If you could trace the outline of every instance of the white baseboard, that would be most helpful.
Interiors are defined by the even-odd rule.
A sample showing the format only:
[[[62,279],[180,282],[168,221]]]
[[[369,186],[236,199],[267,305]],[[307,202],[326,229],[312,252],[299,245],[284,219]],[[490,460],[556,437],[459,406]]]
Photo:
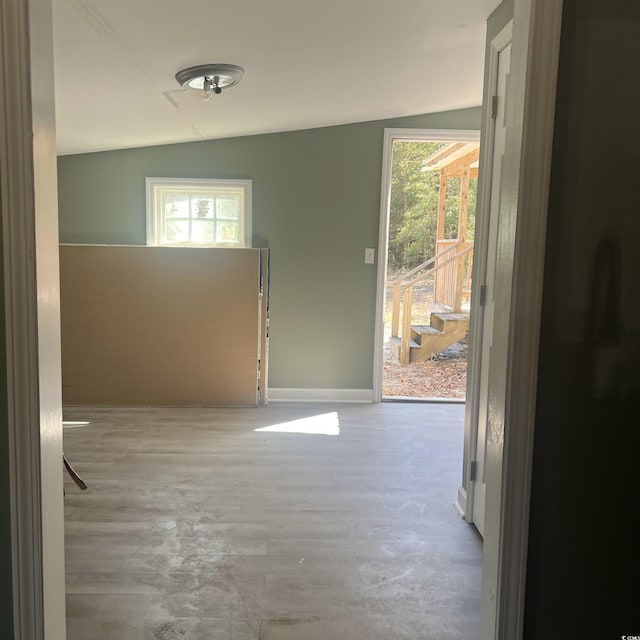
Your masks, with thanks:
[[[327,402],[350,403],[369,403],[373,402],[373,389],[354,389],[306,388],[269,388],[268,393],[268,402]]]

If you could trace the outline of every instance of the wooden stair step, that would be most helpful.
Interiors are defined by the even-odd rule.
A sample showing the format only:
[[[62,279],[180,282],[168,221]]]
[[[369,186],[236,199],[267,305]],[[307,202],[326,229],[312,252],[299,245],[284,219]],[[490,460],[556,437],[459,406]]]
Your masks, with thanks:
[[[397,348],[399,351],[401,343],[401,338],[397,337],[390,337],[389,341],[391,346]],[[421,346],[415,340],[411,339],[410,342],[410,348],[418,348]]]
[[[415,341],[418,346],[422,344],[423,336],[440,335],[442,332],[436,328],[430,325],[411,325],[411,333],[412,341]]]
[[[431,323],[434,327],[442,332],[446,332],[454,330],[462,324],[468,327],[469,317],[467,314],[459,313],[431,313]]]
[[[440,352],[452,344],[464,338],[468,328],[469,317],[467,314],[446,312],[447,313],[431,313],[431,325],[411,325],[411,338],[409,344],[409,362],[418,362],[426,360],[436,353]],[[389,342],[392,353],[400,360],[401,346],[401,337],[391,337]]]
[[[419,335],[426,334],[439,334],[443,332],[434,327],[430,325],[412,325],[411,330]]]
[[[434,316],[444,319],[442,320],[459,321],[468,320],[469,318],[468,314],[451,312],[441,313],[438,312],[430,314]]]
[[[453,312],[453,308],[442,303],[435,301],[432,304],[432,314],[435,313],[448,313]]]

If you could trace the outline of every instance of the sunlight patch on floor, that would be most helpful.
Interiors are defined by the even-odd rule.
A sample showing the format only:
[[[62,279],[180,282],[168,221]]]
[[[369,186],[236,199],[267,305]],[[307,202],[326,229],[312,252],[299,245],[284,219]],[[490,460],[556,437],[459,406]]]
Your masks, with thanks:
[[[322,435],[335,436],[340,435],[340,426],[337,412],[328,412],[330,413],[321,414],[268,426],[253,430],[259,432],[292,433],[314,435]]]

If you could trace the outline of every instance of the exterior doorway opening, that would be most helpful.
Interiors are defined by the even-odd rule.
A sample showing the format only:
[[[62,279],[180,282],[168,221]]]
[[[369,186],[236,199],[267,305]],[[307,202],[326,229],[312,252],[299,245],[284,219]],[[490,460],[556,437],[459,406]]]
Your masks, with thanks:
[[[464,401],[466,393],[467,351],[474,241],[479,149],[479,141],[465,135],[460,139],[440,138],[436,136],[391,139],[388,170],[389,188],[386,239],[386,268],[384,282],[384,310],[382,400],[439,400]]]

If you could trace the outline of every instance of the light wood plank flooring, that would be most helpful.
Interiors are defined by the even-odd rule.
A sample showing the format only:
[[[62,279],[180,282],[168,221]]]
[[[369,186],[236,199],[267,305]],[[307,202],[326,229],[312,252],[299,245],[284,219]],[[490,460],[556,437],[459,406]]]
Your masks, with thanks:
[[[271,405],[265,409],[66,409],[65,421],[89,421],[90,425],[65,428],[65,453],[90,486],[83,494],[67,479],[65,500],[68,640],[475,640],[479,617],[482,544],[474,529],[461,520],[453,506],[461,473],[464,409],[461,405],[384,403],[377,405]]]

